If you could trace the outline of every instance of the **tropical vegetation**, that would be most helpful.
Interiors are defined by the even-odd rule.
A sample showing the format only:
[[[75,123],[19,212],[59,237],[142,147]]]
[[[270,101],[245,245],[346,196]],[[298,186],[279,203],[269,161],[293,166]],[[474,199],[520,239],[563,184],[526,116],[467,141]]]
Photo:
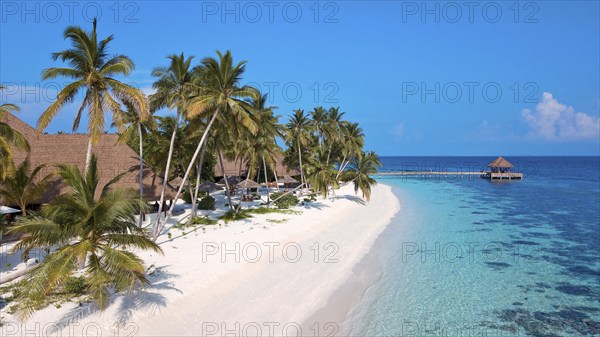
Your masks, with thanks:
[[[45,165],[40,165],[32,169],[29,158],[27,158],[17,166],[11,178],[4,181],[0,184],[0,198],[6,202],[13,205],[18,205],[24,217],[27,213],[27,207],[29,204],[39,200],[46,191],[52,175],[47,173],[44,177],[40,177]]]
[[[106,128],[105,114],[110,111],[113,116],[113,121],[118,124],[122,108],[120,103],[126,103],[134,107],[144,116],[148,111],[147,102],[141,90],[132,87],[116,79],[115,76],[127,76],[134,68],[134,63],[125,55],[111,55],[108,50],[109,44],[114,39],[112,35],[100,41],[97,35],[97,22],[94,18],[92,31],[88,32],[80,27],[68,26],[64,32],[64,39],[71,41],[71,48],[52,54],[52,60],[60,60],[67,65],[45,69],[42,74],[42,79],[47,80],[59,77],[69,78],[73,81],[60,90],[55,101],[42,113],[37,122],[38,131],[43,131],[57,114],[65,105],[74,101],[80,92],[84,96],[73,123],[73,132],[78,129],[83,113],[87,109],[89,139],[86,157],[86,170],[89,165],[93,148],[99,141]]]
[[[131,249],[146,249],[162,252],[155,241],[164,232],[175,207],[175,202],[164,210],[167,188],[175,188],[175,201],[180,197],[192,204],[192,213],[184,226],[214,224],[216,220],[196,214],[198,208],[209,212],[221,205],[230,208],[220,219],[227,221],[242,219],[257,213],[283,212],[299,203],[299,197],[308,202],[328,197],[344,184],[353,184],[355,192],[370,200],[375,179],[371,178],[381,164],[375,152],[364,150],[364,133],[359,125],[344,119],[348,115],[336,107],[315,107],[311,110],[296,109],[286,118],[276,114],[277,107],[270,105],[268,94],[245,84],[246,61],[236,61],[230,51],[217,52],[215,57],[205,57],[195,64],[194,57],[180,53],[167,56],[167,63],[152,70],[154,94],[146,96],[139,90],[118,79],[128,76],[134,69],[133,61],[124,55],[108,53],[113,35],[103,39],[97,37],[97,24],[95,19],[90,33],[79,27],[68,27],[63,34],[72,46],[52,56],[66,64],[44,70],[43,80],[64,77],[72,80],[58,94],[56,100],[38,117],[38,131],[42,132],[65,106],[82,98],[72,125],[75,131],[86,114],[88,139],[85,167],[80,171],[76,166],[62,165],[52,169],[70,190],[34,212],[28,212],[28,204],[37,203],[46,190],[50,175],[43,176],[44,165],[32,169],[28,158],[15,166],[13,151],[29,149],[25,138],[3,122],[6,114],[19,110],[14,104],[0,105],[0,199],[20,207],[23,216],[10,230],[23,236],[15,248],[26,254],[36,248],[46,249],[51,253],[25,277],[26,287],[18,294],[19,312],[24,318],[43,305],[45,297],[61,289],[87,293],[101,309],[106,307],[112,289],[129,291],[147,283],[143,262]],[[107,129],[106,115],[119,134],[119,141],[127,144],[139,155],[139,191],[116,188],[122,174],[100,187],[98,162],[93,150]],[[262,208],[246,209],[233,196],[224,160],[234,161],[238,177],[252,179],[265,185],[266,199]],[[157,214],[166,213],[144,226],[141,215],[149,211],[144,192],[143,174],[149,168],[159,176],[161,188]],[[215,179],[215,165],[223,177],[228,204],[218,205],[214,197],[201,193],[200,186]],[[297,174],[293,177],[279,177],[277,168],[282,163]],[[295,187],[280,191],[280,178],[297,183]],[[175,187],[170,183],[176,178],[181,178]]]
[[[9,113],[14,113],[19,111],[19,107],[13,104],[5,103],[0,106],[0,181],[4,180],[10,176],[14,170],[14,161],[13,163],[14,150],[29,151],[29,144],[23,135],[9,126],[5,121],[5,119]],[[5,89],[5,86],[0,85],[0,91]]]
[[[161,248],[154,242],[145,236],[143,230],[137,226],[134,214],[137,209],[142,209],[148,206],[141,202],[135,191],[113,187],[123,175],[116,177],[103,186],[99,186],[99,175],[96,157],[92,155],[87,172],[82,173],[77,167],[70,165],[59,165],[58,174],[73,192],[58,196],[54,201],[42,207],[40,211],[21,219],[10,231],[24,235],[14,247],[12,251],[22,251],[23,256],[27,256],[32,249],[43,247],[54,250],[25,277],[26,286],[22,289],[18,299],[18,314],[25,319],[42,304],[47,295],[66,285],[70,278],[81,271],[90,296],[101,310],[107,306],[112,287],[118,291],[132,290],[137,286],[147,285],[143,261],[130,250],[134,248],[162,252]]]

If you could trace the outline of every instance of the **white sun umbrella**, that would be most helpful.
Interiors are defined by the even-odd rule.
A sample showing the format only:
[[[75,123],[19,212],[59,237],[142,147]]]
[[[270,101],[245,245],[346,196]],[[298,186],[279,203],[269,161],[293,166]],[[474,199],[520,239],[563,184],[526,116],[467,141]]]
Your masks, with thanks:
[[[20,213],[21,211],[17,209],[12,208],[5,206],[0,206],[0,215],[16,213]]]
[[[12,208],[5,206],[0,206],[0,215],[10,214],[15,213],[20,213],[21,211],[17,209]],[[0,242],[1,242],[3,238],[2,234],[2,230],[0,228]]]

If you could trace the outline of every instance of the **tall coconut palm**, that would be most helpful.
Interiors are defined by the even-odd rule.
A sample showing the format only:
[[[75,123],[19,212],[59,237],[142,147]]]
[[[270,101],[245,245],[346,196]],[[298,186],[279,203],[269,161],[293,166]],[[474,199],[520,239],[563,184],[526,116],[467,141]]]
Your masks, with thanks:
[[[339,183],[336,178],[336,174],[337,172],[333,163],[329,163],[327,158],[328,150],[324,148],[321,149],[317,148],[315,152],[314,156],[310,157],[307,163],[306,176],[307,174],[307,182],[309,182],[313,191],[320,194],[325,199],[329,193],[329,189],[335,189],[339,187]]]
[[[268,95],[257,92],[252,99],[251,103],[254,115],[254,119],[258,127],[256,134],[250,134],[246,143],[246,147],[243,151],[243,157],[247,160],[250,170],[248,175],[252,177],[253,169],[262,165],[263,169],[267,193],[267,203],[271,202],[268,184],[268,167],[275,171],[276,167],[275,160],[277,155],[282,152],[276,141],[276,137],[282,137],[282,131],[278,123],[279,116],[274,116],[273,111],[276,107],[266,105]]]
[[[364,135],[361,128],[359,127],[358,123],[343,123],[342,126],[342,133],[344,141],[342,143],[342,151],[343,157],[340,163],[337,176],[338,178],[348,164],[350,162],[360,155],[364,144]]]
[[[142,260],[128,249],[144,249],[162,253],[161,248],[143,235],[143,230],[136,225],[134,214],[136,210],[148,206],[141,202],[134,190],[127,189],[111,188],[123,175],[118,176],[102,186],[100,194],[96,197],[99,186],[99,176],[96,157],[92,156],[87,172],[83,174],[73,165],[59,165],[58,174],[73,192],[58,196],[53,202],[44,206],[38,214],[29,215],[18,222],[11,231],[24,234],[22,238],[15,246],[13,251],[23,249],[23,254],[27,255],[31,249],[43,247],[58,247],[56,251],[47,256],[43,262],[26,275],[26,286],[18,297],[18,312],[22,318],[27,318],[38,308],[48,294],[65,285],[69,278],[77,272],[79,262],[85,261],[83,273],[88,292],[101,310],[107,307],[111,288],[120,291],[131,290],[137,285],[149,284],[144,275],[145,268]]]
[[[328,148],[328,163],[331,156],[332,149],[335,145],[339,144],[342,140],[342,130],[344,122],[341,117],[346,113],[339,111],[339,107],[335,108],[330,108],[327,113],[326,118],[326,123],[324,127],[324,133],[326,137]]]
[[[235,63],[229,50],[223,54],[217,50],[218,59],[210,57],[204,58],[201,65],[197,70],[201,84],[199,88],[199,93],[188,100],[188,115],[189,119],[198,118],[207,118],[209,121],[183,177],[183,182],[175,196],[176,200],[181,193],[183,186],[187,180],[191,171],[196,163],[196,159],[204,144],[213,124],[218,116],[223,124],[233,127],[240,125],[255,133],[256,125],[250,116],[251,107],[245,100],[255,92],[254,88],[240,85],[246,62],[242,61]],[[170,217],[175,206],[174,202],[160,225],[153,235],[156,239]],[[217,135],[216,145],[223,171],[221,144]],[[230,207],[232,207],[228,184],[226,180],[227,193]]]
[[[10,179],[6,179],[0,186],[0,196],[5,201],[9,203],[13,203],[19,206],[23,216],[27,214],[27,205],[38,200],[45,192],[50,179],[51,179],[51,174],[47,174],[45,177],[39,178],[40,173],[45,167],[45,165],[38,166],[31,170],[30,160],[27,157],[15,170]]]
[[[5,180],[13,170],[13,147],[18,150],[29,151],[29,143],[19,132],[11,128],[4,120],[9,113],[19,112],[19,107],[13,104],[5,103],[0,106],[0,181]],[[0,91],[5,89],[5,86],[0,85]]]
[[[322,107],[315,107],[310,113],[312,120],[312,124],[317,137],[318,137],[318,141],[319,147],[323,146],[325,131],[327,127],[328,119],[328,112]]]
[[[186,58],[182,52],[180,55],[168,55],[170,63],[168,67],[158,67],[152,70],[152,76],[159,78],[153,84],[153,88],[157,91],[150,96],[150,107],[153,112],[165,107],[171,110],[176,110],[176,124],[178,125],[186,113],[186,105],[188,97],[197,90],[195,85],[196,75],[191,66],[193,56]],[[166,161],[162,187],[157,218],[154,229],[158,228],[166,191],[173,153],[174,144],[178,127],[175,127],[172,134]]]
[[[306,182],[304,175],[302,160],[302,146],[308,145],[310,138],[310,132],[312,125],[311,119],[305,115],[304,110],[297,109],[292,116],[291,115],[286,126],[287,130],[287,136],[288,140],[292,146],[296,145],[299,159],[299,165],[301,177],[301,183],[304,187]]]
[[[87,32],[79,27],[71,26],[64,31],[64,38],[70,40],[72,47],[63,51],[52,54],[53,61],[60,60],[68,64],[68,67],[56,67],[45,69],[42,74],[42,80],[66,77],[74,80],[58,93],[56,101],[49,106],[40,116],[37,123],[38,132],[42,132],[61,109],[68,103],[72,103],[81,91],[85,96],[79,108],[73,124],[73,132],[79,127],[83,112],[87,107],[89,120],[88,125],[89,138],[86,159],[86,171],[89,165],[93,146],[97,144],[106,127],[105,114],[107,110],[112,112],[114,118],[121,110],[120,102],[127,102],[146,114],[148,109],[143,93],[139,90],[115,79],[114,76],[127,76],[134,68],[134,63],[126,56],[122,55],[108,56],[108,45],[113,39],[112,35],[102,40],[98,40],[96,29],[97,25],[94,19],[92,32]]]
[[[118,140],[120,142],[134,142],[137,140],[139,148],[138,147],[139,159],[139,189],[140,199],[143,199],[144,192],[143,189],[143,173],[144,169],[143,150],[143,138],[156,129],[156,124],[155,120],[151,114],[144,115],[141,111],[137,110],[133,105],[126,103],[126,110],[120,112],[119,116],[117,118],[120,120],[116,123],[120,125],[120,134]],[[143,220],[143,216],[140,211],[139,224],[141,227]]]
[[[343,181],[354,182],[354,189],[356,193],[360,190],[364,199],[370,202],[371,192],[371,187],[377,184],[377,181],[371,176],[377,173],[378,167],[381,167],[382,165],[376,153],[372,151],[366,153],[364,152],[354,160],[350,168],[343,173]]]

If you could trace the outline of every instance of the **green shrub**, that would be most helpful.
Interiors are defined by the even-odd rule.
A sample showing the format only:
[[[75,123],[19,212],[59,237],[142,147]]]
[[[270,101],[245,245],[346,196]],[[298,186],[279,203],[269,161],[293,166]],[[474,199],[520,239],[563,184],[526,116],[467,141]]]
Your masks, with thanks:
[[[239,220],[249,218],[252,216],[245,210],[240,210],[237,212],[234,210],[228,210],[224,215],[220,217],[220,219],[225,221],[226,222]]]
[[[181,196],[181,197],[187,205],[192,203],[192,197],[190,193],[189,188],[185,188],[182,193]]]
[[[211,196],[207,196],[203,198],[202,198],[198,204],[198,209],[203,210],[215,210],[215,199]]]
[[[286,209],[295,206],[299,203],[299,199],[294,195],[292,194],[288,194],[282,197],[280,197],[284,194],[280,192],[276,192],[271,195],[271,200],[276,200],[275,205],[280,209]]]
[[[87,287],[84,277],[70,277],[67,281],[65,287],[65,292],[72,294],[81,295],[86,293]]]
[[[192,224],[195,225],[215,225],[217,222],[217,220],[213,220],[211,219],[207,216],[203,217],[196,217],[192,220]]]

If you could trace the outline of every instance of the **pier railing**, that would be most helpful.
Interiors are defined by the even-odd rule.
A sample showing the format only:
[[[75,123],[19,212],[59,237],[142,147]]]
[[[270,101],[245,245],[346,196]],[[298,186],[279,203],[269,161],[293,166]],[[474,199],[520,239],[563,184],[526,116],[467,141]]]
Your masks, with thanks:
[[[439,177],[443,176],[448,177],[465,177],[469,178],[473,177],[477,177],[494,180],[501,180],[505,179],[509,180],[518,179],[523,179],[523,173],[513,172],[506,172],[502,173],[498,172],[474,171],[383,171],[374,175],[375,178],[379,178],[381,179],[399,177],[399,176],[406,177]]]

